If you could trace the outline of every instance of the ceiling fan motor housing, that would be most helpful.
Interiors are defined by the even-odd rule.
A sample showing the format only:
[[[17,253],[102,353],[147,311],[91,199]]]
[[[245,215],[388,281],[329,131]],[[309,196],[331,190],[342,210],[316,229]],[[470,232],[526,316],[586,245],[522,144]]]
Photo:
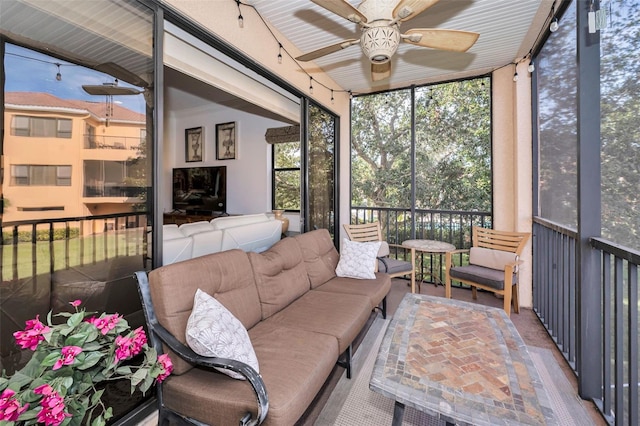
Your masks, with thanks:
[[[386,21],[379,22],[380,26],[376,26],[376,22],[371,23],[370,26],[363,28],[361,38],[361,47],[363,52],[373,64],[383,64],[389,61],[397,49],[400,42],[400,33],[398,25],[391,25]]]

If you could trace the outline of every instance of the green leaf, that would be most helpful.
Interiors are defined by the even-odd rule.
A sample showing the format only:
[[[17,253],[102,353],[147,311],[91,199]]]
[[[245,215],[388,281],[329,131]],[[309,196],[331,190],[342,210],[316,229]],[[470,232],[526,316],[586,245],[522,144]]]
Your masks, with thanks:
[[[128,375],[132,373],[132,371],[130,367],[128,366],[121,366],[116,369],[116,374],[124,375]]]
[[[18,420],[22,422],[23,421],[27,421],[33,419],[35,419],[41,409],[42,408],[38,405],[24,412],[19,416]],[[2,424],[1,421],[0,424]]]
[[[74,383],[73,377],[68,376],[63,378],[62,379],[61,383],[64,388],[68,389],[72,387]]]
[[[144,395],[145,394],[153,384],[155,380],[153,376],[149,375],[148,375],[145,379],[140,387],[140,389]],[[133,386],[131,392],[133,395],[134,390]]]
[[[97,352],[89,352],[82,362],[78,365],[77,364],[77,368],[81,370],[85,370],[92,367],[98,363],[102,357],[103,355]]]
[[[145,379],[149,372],[149,370],[145,368],[140,368],[139,370],[135,372],[131,378],[131,382],[133,386],[137,386],[141,381]]]
[[[61,351],[55,351],[50,353],[41,361],[41,365],[47,367],[53,366],[58,359],[59,359],[61,355]]]
[[[21,372],[23,371],[17,371],[12,377],[9,382],[8,387],[16,391],[20,390],[23,387],[28,385],[34,378]]]
[[[77,333],[67,337],[65,340],[65,346],[77,346],[82,347],[84,344],[87,338],[87,334],[85,333]]]
[[[84,317],[84,313],[83,312],[79,312],[74,314],[67,320],[67,324],[71,327],[75,327],[77,326],[83,321]]]
[[[104,391],[105,390],[98,390],[100,391],[96,391],[91,397],[91,401],[90,404],[93,405],[97,404],[99,401]]]
[[[91,426],[102,426],[106,425],[106,422],[102,415],[100,415],[92,421]]]

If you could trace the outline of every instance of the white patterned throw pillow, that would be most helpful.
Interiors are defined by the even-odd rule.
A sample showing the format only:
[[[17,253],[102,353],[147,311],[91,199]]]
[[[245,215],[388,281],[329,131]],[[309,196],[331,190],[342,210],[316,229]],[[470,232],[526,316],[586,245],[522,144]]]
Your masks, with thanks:
[[[355,242],[345,238],[343,242],[340,254],[340,259],[336,268],[336,275],[340,277],[345,277],[361,279],[375,279],[375,268],[377,260],[377,256],[381,243],[380,241],[374,242]]]
[[[226,358],[240,361],[249,365],[259,372],[258,361],[247,331],[243,324],[217,300],[198,288],[194,298],[194,306],[187,323],[186,336],[187,343],[192,350],[201,356]],[[215,368],[219,371],[233,378],[243,380],[243,376],[238,373],[222,368]]]

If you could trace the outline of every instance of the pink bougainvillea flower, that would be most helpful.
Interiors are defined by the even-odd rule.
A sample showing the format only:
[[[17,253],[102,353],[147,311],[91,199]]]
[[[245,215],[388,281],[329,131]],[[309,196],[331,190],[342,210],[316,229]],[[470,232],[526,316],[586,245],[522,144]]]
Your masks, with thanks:
[[[163,354],[159,356],[158,355],[158,360],[159,364],[163,367],[164,371],[164,372],[159,375],[158,375],[157,379],[158,383],[163,381],[172,373],[173,369],[173,365],[168,355],[167,354]]]
[[[44,384],[35,388],[33,391],[36,394],[45,395],[51,395],[54,391],[52,387],[48,384]]]
[[[47,333],[51,329],[39,321],[39,315],[34,319],[26,321],[26,327],[24,331],[18,331],[13,333],[14,338],[16,339],[16,343],[23,349],[28,349],[35,351],[38,345],[44,338],[43,334]]]
[[[143,347],[147,342],[146,335],[142,327],[139,327],[133,331],[133,336],[132,341],[133,345],[132,349],[132,353],[134,356],[141,352]]]
[[[139,327],[126,336],[117,336],[115,340],[116,348],[114,362],[118,362],[132,357],[140,353],[147,342],[146,335],[142,327]]]
[[[92,317],[87,320],[86,321],[96,326],[100,330],[103,335],[105,335],[110,331],[115,328],[118,323],[122,317],[116,313],[112,315],[107,315],[101,318]]]
[[[52,370],[56,370],[60,368],[64,365],[69,365],[73,363],[77,355],[82,352],[82,348],[77,346],[66,346],[61,349],[61,358],[57,360],[55,364],[53,365]]]
[[[28,409],[29,404],[25,404],[22,408],[19,401],[14,398],[15,392],[10,389],[5,389],[0,396],[0,421],[6,421],[15,422],[22,413]]]
[[[42,408],[37,415],[37,419],[38,423],[42,423],[47,426],[59,426],[67,417],[71,417],[71,415],[65,411],[64,399],[57,392],[52,390],[41,400],[40,404]]]
[[[133,342],[131,338],[124,336],[117,336],[115,340],[115,344],[117,345],[115,352],[115,357],[114,362],[119,362],[119,361],[127,359],[132,356],[131,349]]]
[[[73,307],[77,307],[81,305],[82,301],[79,299],[77,299],[71,302],[69,302]]]

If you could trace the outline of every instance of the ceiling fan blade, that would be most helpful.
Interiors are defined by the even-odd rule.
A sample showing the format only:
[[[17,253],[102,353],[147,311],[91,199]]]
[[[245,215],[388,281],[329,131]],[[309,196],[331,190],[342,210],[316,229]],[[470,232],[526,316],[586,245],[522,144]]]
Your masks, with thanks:
[[[479,33],[464,31],[440,29],[411,29],[401,36],[403,41],[409,43],[424,47],[436,49],[460,52],[464,52],[474,45],[479,36]]]
[[[392,16],[400,22],[404,22],[411,19],[433,5],[440,0],[401,0],[396,6],[393,11]]]
[[[391,71],[391,61],[387,61],[386,63],[382,64],[371,64],[371,75],[372,81],[378,81],[383,80],[390,77]]]
[[[351,46],[360,42],[360,39],[349,39],[336,44],[330,45],[302,55],[297,57],[296,56],[296,60],[304,62],[312,60],[326,55],[332,53],[336,52]]]
[[[355,23],[367,22],[366,16],[353,6],[345,0],[310,0],[314,3],[346,19]]]
[[[87,93],[91,95],[137,95],[143,93],[143,92],[134,88],[127,87],[110,84],[104,84],[102,85],[82,85],[83,90]]]

